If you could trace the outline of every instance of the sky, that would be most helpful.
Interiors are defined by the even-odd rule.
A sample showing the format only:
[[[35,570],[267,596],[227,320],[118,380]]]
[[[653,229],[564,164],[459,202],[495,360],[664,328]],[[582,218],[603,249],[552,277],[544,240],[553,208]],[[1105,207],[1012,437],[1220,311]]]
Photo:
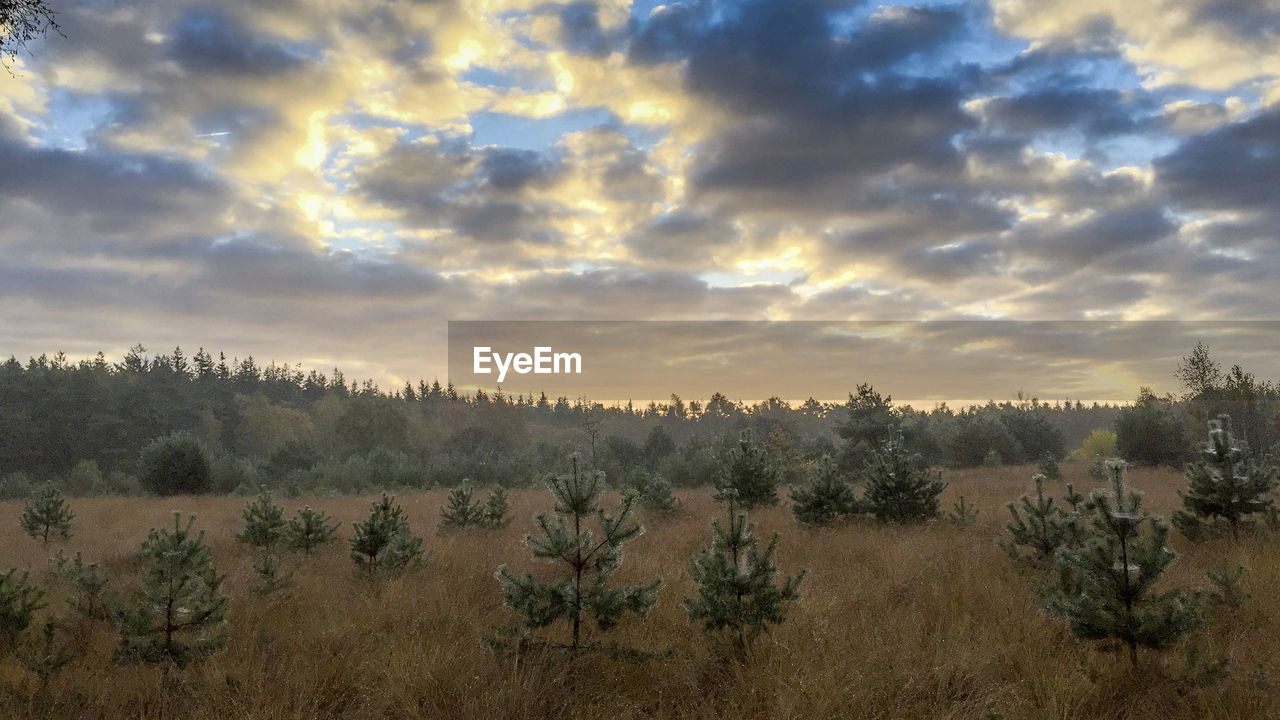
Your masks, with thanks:
[[[30,44],[0,79],[0,354],[120,355],[137,342],[154,351],[197,347],[373,378],[385,387],[446,374],[448,320],[1170,321],[1163,347],[1190,349],[1214,321],[1280,320],[1280,4],[1275,0],[1095,0],[888,4],[819,0],[680,2],[476,0],[50,1],[65,34]],[[1065,330],[1055,344],[1102,363],[1150,362],[1152,343],[1138,332],[1114,336],[1105,351]],[[911,379],[850,376],[842,387],[816,386],[808,393],[835,399],[865,381],[901,397],[929,397]],[[1042,376],[1017,389],[1049,398],[1063,386],[1049,361]],[[1215,354],[1228,364],[1258,352],[1220,338]],[[1144,383],[1173,391],[1171,367]]]

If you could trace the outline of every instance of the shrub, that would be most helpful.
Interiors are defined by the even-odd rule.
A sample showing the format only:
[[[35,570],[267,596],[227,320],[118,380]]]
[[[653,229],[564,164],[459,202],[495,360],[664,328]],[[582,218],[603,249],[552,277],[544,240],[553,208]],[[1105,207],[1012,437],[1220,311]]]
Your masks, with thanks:
[[[204,493],[211,489],[211,474],[209,458],[202,444],[188,432],[178,432],[153,440],[142,452],[139,464],[139,474],[142,485],[156,494],[163,495]]]
[[[827,525],[840,517],[861,512],[863,508],[854,491],[851,483],[834,460],[829,456],[823,458],[817,466],[811,483],[806,487],[791,490],[792,510],[798,522],[811,525]]]
[[[403,510],[390,495],[384,493],[379,501],[373,503],[367,520],[355,524],[353,537],[350,541],[352,561],[371,576],[380,573],[397,573],[420,565],[425,562],[421,538],[413,536]]]
[[[878,520],[903,523],[935,518],[939,511],[939,496],[947,483],[932,479],[930,469],[925,466],[920,455],[907,452],[901,433],[895,431],[872,456],[865,471],[867,483],[863,498],[866,507]]]
[[[74,518],[74,514],[64,500],[59,490],[51,485],[46,485],[31,496],[27,502],[20,517],[20,526],[31,538],[40,538],[43,544],[47,544],[51,534],[64,540],[70,537],[71,522]]]

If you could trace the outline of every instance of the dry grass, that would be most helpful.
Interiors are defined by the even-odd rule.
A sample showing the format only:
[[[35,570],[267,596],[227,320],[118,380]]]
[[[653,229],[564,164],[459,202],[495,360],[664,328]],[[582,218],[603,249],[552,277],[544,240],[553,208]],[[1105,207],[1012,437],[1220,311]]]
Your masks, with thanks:
[[[1187,718],[1280,718],[1280,652],[1273,633],[1280,627],[1280,559],[1274,538],[1192,545],[1174,537],[1180,559],[1171,570],[1170,583],[1206,586],[1205,571],[1226,557],[1247,567],[1243,583],[1252,596],[1241,609],[1212,621],[1201,641],[1211,654],[1230,657],[1230,675],[1220,684],[1202,688],[1182,678],[1182,656],[1144,654],[1142,668],[1130,670],[1126,656],[1075,641],[1058,621],[1038,611],[1033,576],[1013,568],[996,543],[1003,536],[1004,504],[1029,489],[1029,467],[947,473],[946,507],[961,493],[983,512],[976,525],[962,530],[943,523],[906,529],[859,523],[823,530],[801,529],[784,506],[753,514],[760,531],[783,533],[777,560],[784,571],[808,567],[800,601],[785,624],[763,639],[748,665],[724,665],[707,649],[679,603],[693,593],[687,559],[709,538],[708,521],[720,512],[705,490],[681,493],[682,510],[671,518],[646,518],[648,532],[631,546],[618,579],[665,578],[658,605],[643,620],[629,619],[613,634],[622,643],[670,654],[640,663],[589,656],[578,666],[499,662],[480,644],[480,633],[514,617],[501,606],[494,570],[499,563],[533,566],[521,542],[533,513],[550,505],[547,491],[513,492],[514,523],[503,531],[434,536],[444,492],[400,496],[416,532],[424,535],[433,559],[424,570],[372,587],[354,577],[344,541],[309,560],[289,559],[297,584],[265,599],[251,594],[251,554],[235,543],[242,498],[88,499],[75,501],[77,531],[69,543],[42,548],[18,530],[19,503],[0,503],[0,567],[19,566],[41,573],[54,550],[79,551],[110,568],[116,588],[136,586],[136,564],[130,559],[149,528],[168,524],[173,509],[197,513],[232,597],[230,646],[202,664],[165,675],[158,667],[111,665],[114,632],[106,625],[83,628],[76,636],[84,654],[44,689],[12,660],[0,662],[0,717],[61,718],[687,718]],[[1147,507],[1166,515],[1175,507],[1182,476],[1172,471],[1135,470],[1129,479],[1147,494]],[[343,521],[342,538],[367,511],[370,498],[303,498],[283,501],[289,512],[307,502]],[[1086,490],[1093,486],[1079,467],[1066,466],[1067,479]]]

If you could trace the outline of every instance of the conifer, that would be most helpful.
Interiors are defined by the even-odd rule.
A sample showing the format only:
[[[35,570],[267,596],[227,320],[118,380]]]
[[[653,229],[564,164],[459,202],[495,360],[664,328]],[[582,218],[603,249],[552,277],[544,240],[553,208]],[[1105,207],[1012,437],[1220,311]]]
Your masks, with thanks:
[[[575,454],[570,474],[553,477],[547,482],[557,504],[551,514],[541,513],[535,518],[539,532],[525,536],[534,558],[549,560],[561,568],[561,574],[553,580],[541,581],[529,573],[519,577],[502,564],[497,570],[504,603],[523,616],[525,628],[532,630],[549,626],[561,619],[570,624],[570,642],[562,646],[575,653],[583,646],[582,631],[584,616],[591,617],[600,631],[608,631],[617,625],[626,611],[643,615],[655,602],[661,579],[640,585],[609,585],[609,581],[622,562],[624,546],[643,532],[643,527],[632,522],[636,500],[632,494],[624,494],[618,514],[610,516],[601,507],[600,498],[605,486],[603,472],[582,472]],[[584,525],[593,515],[599,530],[599,539]]]
[[[918,453],[910,453],[906,447],[901,430],[892,428],[889,436],[868,460],[865,473],[868,482],[862,499],[866,507],[878,520],[902,523],[925,520],[936,517],[939,511],[939,496],[947,484],[931,477],[930,471]]]
[[[804,524],[819,526],[829,524],[840,517],[861,512],[862,506],[849,480],[841,471],[839,464],[829,456],[825,456],[820,460],[809,486],[791,489],[792,510],[797,520]]]
[[[263,485],[257,497],[246,505],[242,512],[244,523],[244,530],[236,536],[236,540],[264,552],[278,544],[283,538],[287,525],[282,507],[275,503],[272,492]]]
[[[225,644],[228,628],[225,612],[230,599],[219,591],[225,576],[218,573],[212,562],[211,548],[204,541],[204,533],[193,535],[191,529],[195,519],[193,514],[184,527],[175,511],[173,529],[152,529],[141,549],[143,572],[140,600],[131,608],[121,613],[121,638],[116,657],[122,661],[166,662],[180,666],[217,650]]]
[[[422,539],[412,535],[407,519],[402,508],[394,502],[394,497],[384,493],[379,501],[373,503],[368,518],[354,525],[354,534],[350,541],[351,557],[358,567],[364,570],[371,576],[379,572],[396,573],[422,564],[425,560],[422,548]]]
[[[313,510],[310,506],[306,506],[295,513],[295,517],[289,520],[284,529],[283,538],[286,547],[293,550],[300,550],[305,554],[310,555],[314,549],[326,544],[335,542],[337,538],[336,531],[340,523],[334,522],[322,511]]]
[[[485,510],[480,502],[473,502],[474,488],[469,480],[465,480],[450,490],[445,505],[440,512],[441,518],[438,532],[444,533],[451,529],[467,527],[474,524],[478,524],[485,516]]]
[[[1005,527],[1011,538],[1003,546],[1012,559],[1030,562],[1034,565],[1049,565],[1060,548],[1078,546],[1082,537],[1082,529],[1075,518],[1044,493],[1045,475],[1037,473],[1032,479],[1035,490],[1034,499],[1026,495],[1020,497],[1021,513],[1014,503],[1006,504],[1012,519]]]
[[[947,514],[946,519],[949,522],[959,527],[967,527],[973,524],[977,519],[980,513],[978,509],[966,503],[964,495],[960,495],[954,504],[951,512]]]
[[[1138,647],[1162,650],[1202,623],[1203,598],[1199,592],[1190,594],[1174,589],[1154,596],[1152,586],[1176,556],[1164,545],[1170,528],[1163,520],[1141,509],[1141,495],[1124,485],[1125,462],[1113,460],[1107,464],[1111,479],[1111,490],[1095,490],[1084,508],[1090,531],[1079,548],[1060,548],[1056,557],[1059,570],[1068,580],[1060,590],[1050,595],[1045,609],[1065,620],[1076,638],[1097,640],[1114,639],[1128,645],[1131,662],[1136,665]]]
[[[483,512],[482,524],[487,529],[499,529],[508,525],[512,519],[508,516],[509,504],[506,491],[502,486],[495,486],[487,498]]]
[[[1280,472],[1267,456],[1260,460],[1248,457],[1248,449],[1230,432],[1230,418],[1225,415],[1209,422],[1208,439],[1200,447],[1201,460],[1187,466],[1188,489],[1181,496],[1185,510],[1174,512],[1172,523],[1191,540],[1199,540],[1212,533],[1215,524],[1225,522],[1229,527],[1233,538],[1239,540],[1239,524],[1250,515],[1258,514],[1265,517],[1274,500],[1264,496],[1280,484]]]
[[[717,484],[718,490],[731,489],[735,491],[737,504],[746,509],[764,505],[774,505],[778,504],[777,487],[782,479],[778,470],[770,464],[764,449],[754,441],[752,434],[748,429],[741,434],[738,445],[730,451]]]
[[[43,591],[31,584],[27,570],[19,573],[17,569],[10,569],[0,574],[0,652],[13,649],[21,635],[30,624],[36,611],[43,607],[42,601]]]
[[[657,513],[667,513],[675,510],[679,503],[675,496],[670,482],[660,475],[642,471],[638,475],[630,490],[634,493],[640,506],[645,509]]]
[[[28,499],[20,518],[20,526],[30,537],[40,539],[43,544],[47,544],[51,535],[65,539],[69,538],[71,525],[74,515],[58,489],[50,484],[39,489]]]
[[[784,620],[789,606],[798,599],[797,589],[806,574],[805,570],[776,584],[777,569],[772,559],[780,537],[775,533],[762,552],[744,512],[738,512],[733,490],[721,494],[728,505],[728,527],[722,527],[717,520],[712,522],[713,539],[711,546],[703,546],[692,562],[692,575],[698,589],[698,598],[684,602],[691,622],[701,621],[703,631],[709,634],[726,633],[738,653],[743,655],[762,632]]]

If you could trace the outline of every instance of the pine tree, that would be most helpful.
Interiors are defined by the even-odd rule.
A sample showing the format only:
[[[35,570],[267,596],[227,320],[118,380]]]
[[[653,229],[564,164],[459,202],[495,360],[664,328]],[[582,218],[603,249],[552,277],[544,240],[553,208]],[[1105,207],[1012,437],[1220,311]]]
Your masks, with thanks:
[[[250,589],[257,595],[266,595],[289,586],[293,584],[292,573],[281,573],[281,560],[277,554],[270,552],[266,552],[254,563],[253,568],[257,581]]]
[[[14,649],[19,638],[30,624],[36,611],[43,607],[42,600],[43,592],[29,581],[29,573],[23,570],[20,574],[16,568],[0,573],[0,652]]]
[[[40,538],[43,544],[47,544],[51,534],[66,540],[70,535],[71,523],[75,515],[64,500],[60,491],[52,485],[46,485],[34,493],[27,501],[20,518],[20,526],[31,538]]]
[[[506,490],[501,486],[495,486],[488,496],[483,510],[482,525],[487,529],[499,529],[508,525],[512,519],[508,517],[509,505]]]
[[[218,574],[212,562],[211,548],[204,541],[204,534],[193,535],[191,529],[195,519],[193,514],[183,527],[179,513],[175,512],[173,529],[152,529],[140,550],[144,566],[140,601],[132,609],[124,611],[120,618],[121,639],[116,658],[123,661],[167,662],[179,666],[217,650],[225,644],[228,628],[225,612],[230,599],[219,591],[225,576]]]
[[[960,495],[954,504],[951,512],[947,514],[946,519],[949,522],[959,527],[967,527],[973,524],[977,519],[980,513],[978,509],[966,503],[964,495]]]
[[[490,493],[486,502],[473,501],[474,489],[469,480],[465,480],[460,484],[451,490],[445,505],[441,510],[441,520],[438,532],[443,534],[450,530],[474,526],[486,529],[499,529],[506,526],[511,520],[507,516],[509,507],[506,492],[501,486],[495,487]]]
[[[635,495],[640,506],[646,510],[656,513],[668,513],[676,509],[678,501],[673,492],[671,483],[661,476],[653,473],[641,471],[630,489]]]
[[[565,646],[575,654],[582,645],[583,615],[590,616],[601,631],[613,629],[627,611],[643,615],[655,602],[660,579],[641,585],[609,586],[609,580],[622,562],[624,545],[641,534],[644,528],[632,522],[636,498],[624,494],[618,514],[608,516],[600,505],[600,497],[604,489],[604,474],[600,472],[582,472],[575,454],[570,475],[552,477],[547,483],[557,503],[552,514],[541,513],[536,517],[539,533],[526,536],[526,542],[535,558],[550,560],[562,569],[560,577],[544,582],[529,574],[517,577],[503,564],[496,571],[505,604],[522,615],[527,629],[545,628],[559,620],[566,620],[571,626],[570,642]],[[598,540],[583,523],[594,514],[600,535]]]
[[[244,530],[236,536],[237,541],[247,544],[254,548],[265,552],[279,543],[283,538],[287,526],[283,508],[275,503],[271,491],[263,485],[256,499],[246,504],[242,512],[244,523]]]
[[[747,510],[762,505],[774,505],[778,504],[777,487],[781,480],[780,472],[769,463],[764,449],[754,441],[750,430],[742,432],[738,446],[730,452],[717,486],[719,490],[730,489],[735,491],[738,504]]]
[[[1002,545],[1013,560],[1026,560],[1035,565],[1049,565],[1059,549],[1065,547],[1077,547],[1082,539],[1082,529],[1075,518],[1044,493],[1045,475],[1037,474],[1032,477],[1035,488],[1034,500],[1026,495],[1021,497],[1021,513],[1013,502],[1006,505],[1013,519],[1005,527],[1011,537],[1010,541]],[[1030,552],[1024,555],[1023,548]]]
[[[821,526],[826,525],[843,516],[862,512],[862,504],[857,497],[849,480],[845,477],[836,461],[829,456],[823,456],[814,473],[811,483],[807,487],[791,489],[792,511],[798,521],[805,524]]]
[[[863,498],[866,507],[878,520],[903,523],[935,518],[939,511],[939,495],[946,486],[943,482],[931,479],[930,471],[918,453],[911,453],[907,450],[901,431],[895,428],[868,461],[865,472],[867,483]]]
[[[336,531],[341,523],[331,521],[328,515],[322,511],[317,511],[307,506],[297,512],[294,518],[290,519],[284,529],[283,539],[287,548],[294,550],[300,550],[309,556],[313,550],[323,545],[334,542],[337,538]]]
[[[1044,475],[1047,480],[1062,480],[1061,469],[1057,458],[1054,454],[1046,452],[1040,459],[1038,465],[1038,470],[1040,474]]]
[[[379,572],[396,573],[422,564],[425,560],[422,549],[422,539],[412,535],[407,519],[402,508],[394,502],[394,498],[384,493],[379,501],[372,504],[369,516],[364,521],[354,524],[354,534],[350,541],[351,557],[358,567],[373,575]]]
[[[1060,573],[1069,580],[1062,589],[1050,596],[1045,609],[1066,620],[1075,637],[1094,640],[1117,639],[1129,647],[1131,663],[1137,664],[1137,647],[1162,650],[1202,623],[1202,595],[1173,590],[1155,596],[1152,591],[1153,585],[1176,556],[1164,545],[1170,528],[1163,520],[1142,510],[1140,494],[1124,486],[1125,462],[1114,460],[1108,462],[1112,490],[1095,490],[1084,508],[1090,523],[1089,534],[1079,549],[1061,548],[1056,557]]]
[[[445,506],[440,511],[441,518],[438,532],[444,533],[451,529],[462,528],[475,524],[479,524],[485,515],[485,510],[480,502],[473,502],[474,488],[469,480],[465,480],[450,490]]]
[[[728,527],[723,529],[717,520],[712,522],[713,540],[711,546],[703,546],[692,562],[692,576],[698,588],[698,598],[684,602],[691,622],[701,621],[704,632],[711,634],[726,632],[738,654],[744,654],[759,635],[771,625],[783,622],[790,604],[798,599],[797,589],[806,574],[804,570],[775,585],[777,570],[772,559],[780,537],[775,533],[767,546],[761,552],[745,512],[738,512],[732,490],[723,494],[728,506]]]
[[[18,648],[16,655],[20,663],[39,678],[41,687],[45,687],[52,678],[73,659],[74,655],[65,636],[65,630],[55,618],[48,618],[43,624],[39,639],[29,641]],[[57,635],[59,630],[63,630],[64,638],[60,640]]]
[[[1176,511],[1172,518],[1173,524],[1191,540],[1199,540],[1211,532],[1215,523],[1223,520],[1230,528],[1233,538],[1238,540],[1240,522],[1255,513],[1265,516],[1273,500],[1264,496],[1280,484],[1280,470],[1270,463],[1270,458],[1251,459],[1243,442],[1237,440],[1230,431],[1230,418],[1224,415],[1209,422],[1208,440],[1200,446],[1201,460],[1187,466],[1188,490],[1181,495],[1185,511]]]

